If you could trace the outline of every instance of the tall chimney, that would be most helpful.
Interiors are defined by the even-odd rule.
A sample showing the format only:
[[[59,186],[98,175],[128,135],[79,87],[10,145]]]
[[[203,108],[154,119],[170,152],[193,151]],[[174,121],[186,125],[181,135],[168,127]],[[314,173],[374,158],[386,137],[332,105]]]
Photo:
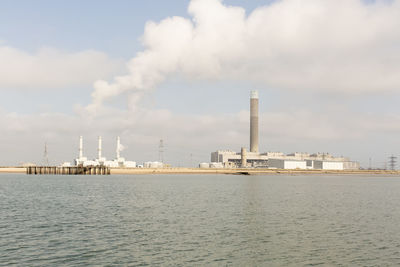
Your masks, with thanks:
[[[241,150],[241,168],[246,168],[247,166],[247,161],[246,148],[242,147]]]
[[[117,155],[117,159],[121,158],[120,157],[120,138],[118,135],[117,140],[117,150],[116,148]]]
[[[258,144],[258,139],[259,141],[258,134],[258,107],[259,103],[258,96],[258,91],[251,91],[250,98],[250,152],[257,152],[259,151]]]
[[[83,136],[80,136],[79,147],[79,159],[82,159],[83,157]]]
[[[102,157],[102,138],[100,135],[98,138],[98,159],[100,160]]]

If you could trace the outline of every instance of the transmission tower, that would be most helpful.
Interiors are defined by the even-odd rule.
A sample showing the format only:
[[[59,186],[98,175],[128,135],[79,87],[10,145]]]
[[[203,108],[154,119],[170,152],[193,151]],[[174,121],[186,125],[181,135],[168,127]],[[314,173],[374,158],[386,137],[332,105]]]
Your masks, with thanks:
[[[389,165],[391,170],[395,170],[396,168],[397,161],[397,157],[396,157],[392,155],[392,156],[389,157]]]
[[[162,138],[159,143],[159,162],[164,163],[164,143]]]
[[[49,164],[48,153],[47,146],[47,142],[45,142],[44,150],[43,161],[45,166],[48,166]]]

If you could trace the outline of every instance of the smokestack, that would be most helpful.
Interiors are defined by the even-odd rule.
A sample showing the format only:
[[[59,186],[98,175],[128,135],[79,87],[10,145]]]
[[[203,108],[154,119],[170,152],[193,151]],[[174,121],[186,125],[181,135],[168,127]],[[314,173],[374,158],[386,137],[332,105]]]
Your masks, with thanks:
[[[121,158],[120,157],[120,138],[118,135],[117,140],[117,150],[116,148],[117,155],[117,159]]]
[[[102,138],[100,135],[98,138],[98,159],[100,160],[102,157]]]
[[[258,107],[259,103],[258,96],[258,91],[251,91],[250,98],[250,152],[257,152],[259,151],[258,144],[258,139],[259,141],[258,134]]]
[[[247,166],[247,161],[246,148],[242,147],[241,150],[241,166],[242,168],[246,168]]]
[[[79,147],[79,159],[83,158],[83,136],[80,136]]]

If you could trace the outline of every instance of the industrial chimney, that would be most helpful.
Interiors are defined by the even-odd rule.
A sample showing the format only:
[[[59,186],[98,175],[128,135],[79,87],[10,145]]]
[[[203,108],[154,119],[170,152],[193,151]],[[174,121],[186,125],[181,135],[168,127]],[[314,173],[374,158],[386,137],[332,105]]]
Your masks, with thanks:
[[[102,158],[102,138],[100,135],[98,138],[98,160],[101,160]]]
[[[241,168],[246,168],[247,166],[247,161],[246,148],[242,147],[241,150]]]
[[[82,159],[83,157],[83,136],[80,136],[79,145],[79,159]]]
[[[117,156],[117,160],[120,159],[120,149],[121,151],[120,146],[120,138],[118,135],[117,140],[117,146],[116,150]]]
[[[250,152],[254,152],[258,153],[259,149],[258,146],[258,142],[259,138],[258,137],[258,106],[259,102],[258,97],[258,91],[251,91],[250,98]]]

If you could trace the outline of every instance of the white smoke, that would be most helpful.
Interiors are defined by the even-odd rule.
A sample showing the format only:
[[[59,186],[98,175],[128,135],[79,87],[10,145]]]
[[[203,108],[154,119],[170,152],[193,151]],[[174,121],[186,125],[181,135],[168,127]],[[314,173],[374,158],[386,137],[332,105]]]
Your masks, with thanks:
[[[120,143],[118,152],[123,152],[121,151],[125,150],[125,147],[121,144]]]
[[[142,40],[145,49],[127,63],[128,75],[115,77],[111,83],[103,80],[95,82],[92,103],[86,108],[91,111],[95,111],[109,98],[128,91],[136,96],[132,97],[138,101],[143,92],[155,88],[170,75],[177,73],[189,79],[225,79],[257,82],[267,87],[293,90],[319,90],[354,93],[384,90],[397,90],[400,86],[400,49],[398,45],[400,41],[400,0],[378,0],[367,4],[361,0],[282,0],[256,9],[247,16],[244,8],[224,5],[221,0],[191,0],[188,11],[192,18],[170,17],[158,23],[152,22],[147,23]]]

